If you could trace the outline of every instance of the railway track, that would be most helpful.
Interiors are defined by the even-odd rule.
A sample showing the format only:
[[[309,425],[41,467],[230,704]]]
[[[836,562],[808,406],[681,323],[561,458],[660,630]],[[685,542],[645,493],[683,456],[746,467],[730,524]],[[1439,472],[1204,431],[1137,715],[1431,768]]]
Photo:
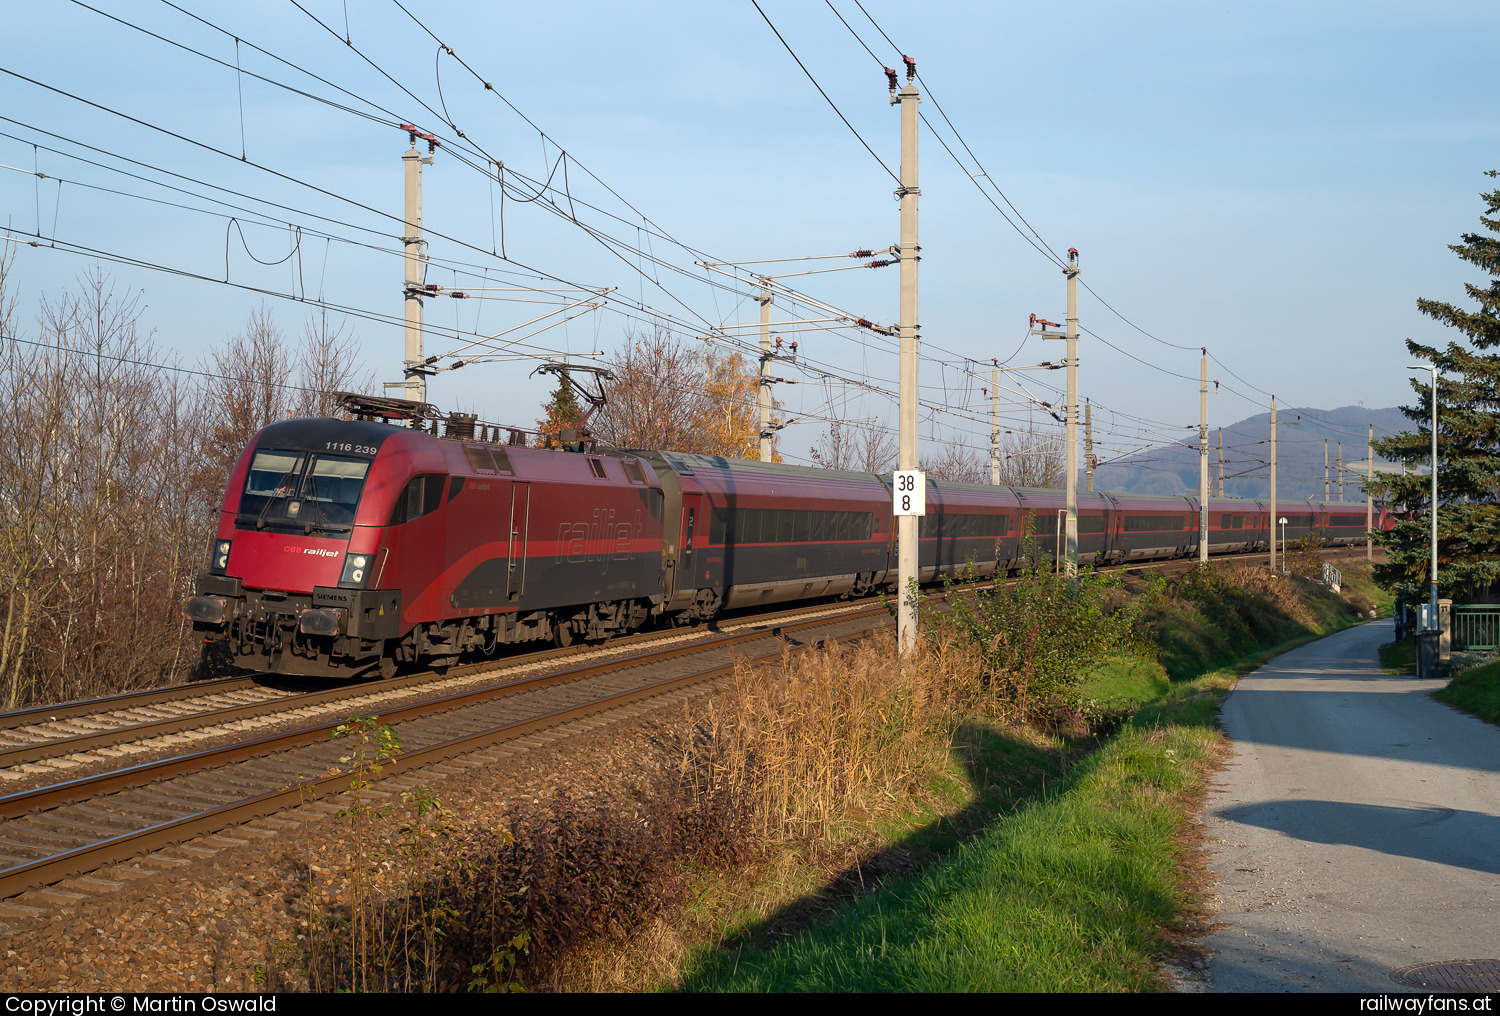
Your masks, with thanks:
[[[44,786],[0,798],[0,897],[11,911],[25,911],[27,900],[13,897],[211,833],[348,791],[351,777],[338,760],[349,751],[346,743],[329,739],[339,721],[331,721]],[[778,658],[786,647],[814,643],[828,637],[855,638],[889,622],[885,608],[866,606],[831,616],[789,621],[662,648],[650,648],[522,679],[487,684],[383,712],[379,719],[392,725],[404,750],[382,763],[382,779],[468,755],[566,724],[602,718],[647,701],[728,675],[739,658],[755,662]]]
[[[116,764],[123,757],[179,751],[215,738],[231,737],[280,724],[303,723],[315,716],[375,711],[419,697],[427,687],[455,687],[480,682],[497,673],[522,674],[589,654],[626,652],[638,646],[706,638],[718,633],[845,610],[850,605],[825,604],[729,618],[712,627],[645,632],[619,638],[599,646],[579,645],[492,658],[439,672],[425,671],[389,679],[348,682],[329,687],[326,683],[252,675],[196,683],[0,714],[0,778],[15,785],[33,783],[78,767]],[[860,600],[852,606],[870,606],[879,600]]]

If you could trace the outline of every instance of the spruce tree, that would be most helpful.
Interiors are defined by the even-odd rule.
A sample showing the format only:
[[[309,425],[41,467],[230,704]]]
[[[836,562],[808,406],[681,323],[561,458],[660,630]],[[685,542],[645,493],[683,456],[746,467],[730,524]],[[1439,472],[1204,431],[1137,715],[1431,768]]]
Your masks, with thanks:
[[[567,371],[563,371],[558,374],[557,386],[549,400],[543,404],[544,417],[537,421],[539,430],[545,435],[549,434],[555,437],[562,430],[576,427],[584,412],[578,403]],[[545,443],[545,436],[540,440]]]
[[[1438,525],[1439,595],[1463,602],[1482,596],[1500,577],[1500,350],[1500,189],[1481,194],[1487,210],[1479,219],[1487,233],[1467,233],[1450,250],[1491,277],[1487,288],[1465,283],[1466,294],[1479,305],[1473,311],[1440,300],[1418,299],[1421,313],[1458,330],[1466,342],[1450,341],[1445,350],[1406,340],[1411,356],[1438,366]],[[1386,546],[1388,562],[1376,568],[1376,580],[1396,593],[1398,603],[1413,605],[1427,602],[1430,571],[1431,507],[1430,474],[1383,475],[1373,483],[1375,494],[1407,509],[1408,518],[1376,541]],[[1431,375],[1424,371],[1411,380],[1418,404],[1401,409],[1419,428],[1374,443],[1381,457],[1426,470],[1431,454]]]

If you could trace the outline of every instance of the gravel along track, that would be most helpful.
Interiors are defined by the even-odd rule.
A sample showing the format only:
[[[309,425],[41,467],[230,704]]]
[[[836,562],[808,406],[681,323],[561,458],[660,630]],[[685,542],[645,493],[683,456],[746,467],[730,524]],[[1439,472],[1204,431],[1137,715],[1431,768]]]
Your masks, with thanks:
[[[251,678],[243,677],[35,708],[0,715],[0,779],[10,775],[3,770],[70,749],[76,751],[85,745],[130,737],[132,732],[228,710],[264,707],[296,692],[260,684]]]
[[[154,850],[348,789],[350,777],[339,764],[350,742],[327,740],[334,722],[165,760],[0,798],[0,899]],[[382,713],[382,719],[392,723],[404,751],[384,764],[386,773],[393,776],[577,720],[636,707],[645,699],[728,674],[737,658],[769,659],[789,647],[824,638],[857,636],[886,621],[884,609],[871,608],[851,614],[797,621],[773,630],[755,629],[714,639],[629,654],[564,671],[453,694]],[[25,897],[8,905],[31,906]]]
[[[11,793],[53,782],[63,773],[73,776],[114,766],[204,748],[276,729],[290,729],[319,719],[377,712],[452,690],[523,677],[548,669],[570,666],[581,657],[606,658],[640,651],[643,646],[676,645],[791,620],[837,616],[878,601],[821,605],[727,619],[715,627],[641,633],[609,641],[606,645],[543,650],[455,667],[442,674],[427,671],[387,680],[356,681],[331,687],[294,680],[249,676],[166,688],[0,714],[0,779]]]

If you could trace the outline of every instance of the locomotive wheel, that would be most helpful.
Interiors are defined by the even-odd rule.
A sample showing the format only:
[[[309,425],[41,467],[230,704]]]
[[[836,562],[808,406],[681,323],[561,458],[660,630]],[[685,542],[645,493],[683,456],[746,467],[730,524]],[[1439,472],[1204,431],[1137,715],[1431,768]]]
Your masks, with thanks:
[[[380,658],[379,667],[379,672],[382,679],[389,679],[395,675],[397,667],[397,663],[393,656],[389,654],[385,654]]]
[[[565,648],[571,645],[574,640],[574,633],[571,621],[564,621],[554,625],[554,640],[556,645],[560,648]]]

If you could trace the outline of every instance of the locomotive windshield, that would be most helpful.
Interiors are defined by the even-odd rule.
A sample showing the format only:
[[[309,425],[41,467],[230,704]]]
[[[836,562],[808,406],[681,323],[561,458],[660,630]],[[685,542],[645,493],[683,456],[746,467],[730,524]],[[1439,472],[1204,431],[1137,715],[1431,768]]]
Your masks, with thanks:
[[[291,525],[311,531],[317,528],[345,531],[352,525],[369,465],[369,460],[289,450],[258,450],[252,460],[238,509],[237,524],[255,524],[259,528]]]

